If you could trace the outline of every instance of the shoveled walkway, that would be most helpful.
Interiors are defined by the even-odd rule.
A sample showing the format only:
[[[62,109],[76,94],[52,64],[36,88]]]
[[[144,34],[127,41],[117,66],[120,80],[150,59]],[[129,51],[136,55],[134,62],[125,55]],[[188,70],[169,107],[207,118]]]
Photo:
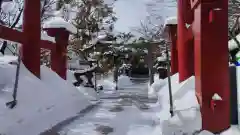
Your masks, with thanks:
[[[51,135],[53,134],[68,135],[148,135],[154,128],[157,124],[156,116],[154,112],[149,105],[154,102],[156,102],[156,99],[150,101],[147,97],[147,84],[145,83],[141,84],[139,83],[123,88],[119,88],[121,89],[114,93],[104,90],[106,91],[101,92],[100,97],[100,101],[98,105],[94,107],[87,113],[83,116],[78,118],[72,122],[68,125],[59,130],[55,131],[51,131]]]

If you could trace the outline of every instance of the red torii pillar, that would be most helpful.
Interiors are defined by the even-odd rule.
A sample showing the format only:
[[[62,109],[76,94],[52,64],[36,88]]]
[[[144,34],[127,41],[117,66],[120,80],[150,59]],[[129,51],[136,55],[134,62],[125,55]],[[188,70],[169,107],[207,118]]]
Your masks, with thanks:
[[[228,54],[228,0],[191,0],[191,7],[194,12],[194,26],[193,24],[195,51],[194,49],[195,57],[195,75],[196,83],[195,81],[197,96],[201,106],[202,120],[202,130],[208,130],[214,133],[218,133],[223,131],[230,127],[230,103],[229,98],[230,94],[229,79]],[[212,96],[216,93],[221,96],[222,100],[218,101],[215,101],[215,106],[211,106],[212,100]]]
[[[35,76],[40,77],[40,46],[41,48],[50,49],[51,51],[51,65],[52,69],[64,79],[66,79],[66,72],[67,68],[66,66],[67,62],[66,49],[68,43],[69,31],[68,33],[65,29],[59,28],[54,29],[52,30],[56,32],[55,33],[52,37],[56,37],[56,42],[58,43],[53,43],[49,41],[43,40],[41,40],[41,36],[40,13],[40,1],[38,2],[31,0],[25,0],[24,6],[23,27],[23,32],[22,32],[3,26],[0,25],[0,38],[12,41],[21,43],[22,44],[21,51],[23,63],[26,67],[26,68],[32,72]]]
[[[40,13],[41,5],[40,0],[24,0],[24,4],[23,23],[23,31],[24,39],[21,51],[23,64],[25,65],[27,69],[31,71],[35,76],[40,77],[40,50],[41,30],[41,26]]]
[[[194,57],[193,35],[191,29],[191,27],[189,28],[186,27],[186,23],[191,24],[193,20],[193,15],[190,10],[191,6],[190,3],[187,2],[187,0],[177,0],[178,9],[177,22],[178,25],[177,30],[177,39],[178,59],[178,64],[179,78],[179,82],[181,82],[185,80],[194,74]]]

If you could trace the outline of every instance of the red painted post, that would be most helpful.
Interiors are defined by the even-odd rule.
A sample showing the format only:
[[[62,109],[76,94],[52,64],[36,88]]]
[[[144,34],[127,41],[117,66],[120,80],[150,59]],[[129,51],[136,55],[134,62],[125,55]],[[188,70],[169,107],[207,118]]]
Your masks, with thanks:
[[[186,24],[186,23],[190,23],[192,20],[192,15],[190,11],[190,2],[188,6],[187,1],[188,0],[179,0],[177,1],[178,7],[178,15],[177,20],[178,18],[177,37],[178,56],[178,65],[179,77],[179,81],[181,82],[185,80],[194,74],[194,70],[193,53],[193,44],[189,41],[192,41],[188,38],[193,36],[188,34],[190,33],[190,34],[192,33],[188,31],[192,29],[187,29]]]
[[[223,131],[230,127],[230,112],[229,93],[230,89],[229,84],[228,54],[228,0],[204,0],[192,0],[192,7],[194,11],[194,35],[195,51],[194,49],[195,57],[195,68],[196,90],[199,102],[201,106],[202,120],[202,130],[208,130],[214,133],[218,133]],[[215,102],[214,110],[211,105],[212,101],[212,96],[216,93],[221,96],[223,100]]]
[[[51,50],[51,69],[56,72],[59,76],[66,80],[67,64],[67,48],[69,36],[70,33],[64,28],[48,28],[46,29],[49,36],[55,37],[56,44],[54,49]]]
[[[173,24],[175,25],[171,24],[173,25],[168,25],[168,29],[169,35],[171,42],[171,74],[174,74],[178,72],[178,58],[177,43],[177,25]]]
[[[55,39],[56,39],[56,51],[52,51],[51,57],[51,61],[54,62],[51,64],[52,70],[57,69],[57,71],[56,71],[59,75],[60,76],[64,79],[66,80],[67,64],[67,48],[69,36],[69,32],[64,30],[64,31],[59,32]],[[53,63],[55,62],[54,61],[58,63],[59,64],[58,66]]]
[[[24,5],[23,24],[23,32],[25,40],[24,41],[22,48],[22,59],[27,69],[29,69],[32,73],[38,77],[40,77],[40,42],[41,34],[40,15],[40,6],[41,8],[40,1],[38,0],[24,0]]]

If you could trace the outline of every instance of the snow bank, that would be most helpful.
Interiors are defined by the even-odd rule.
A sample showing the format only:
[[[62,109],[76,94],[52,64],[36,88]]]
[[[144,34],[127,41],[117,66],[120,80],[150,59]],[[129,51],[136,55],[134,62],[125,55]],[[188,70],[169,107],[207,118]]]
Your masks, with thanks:
[[[73,25],[70,23],[66,21],[61,17],[55,17],[51,18],[48,20],[44,22],[43,28],[64,28],[71,33],[76,34],[77,32],[77,28]]]
[[[169,95],[168,91],[169,87],[167,82],[167,78],[165,79],[166,83],[159,91],[158,94],[158,102],[160,103],[165,102],[169,102],[169,101],[165,99],[168,99]],[[171,77],[172,95],[173,94],[180,88],[181,84],[179,84],[179,74],[177,73],[172,76]]]
[[[17,96],[18,103],[15,109],[10,109],[6,108],[5,103],[12,100],[12,93],[15,74],[16,66],[1,62],[0,64],[1,80],[4,80],[4,83],[1,81],[0,90],[0,120],[1,124],[0,129],[0,134],[25,135],[35,135],[40,133],[58,123],[66,119],[76,115],[80,111],[90,105],[90,102],[70,84],[62,79],[56,74],[46,67],[44,66],[41,67],[42,73],[41,71],[42,80],[40,80],[33,75],[27,70],[23,64],[21,64],[20,73],[19,85],[18,90],[18,98]],[[16,57],[7,57],[1,58],[1,60],[6,59],[5,62],[8,62],[12,60],[16,60]]]
[[[173,100],[174,108],[174,116],[172,117],[170,116],[169,109],[170,109],[169,98],[168,84],[166,83],[164,87],[159,90],[158,95],[158,100],[159,98],[158,104],[160,104],[160,111],[157,112],[158,117],[160,121],[160,124],[162,135],[168,135],[175,134],[180,135],[184,133],[191,134],[201,129],[201,114],[199,110],[199,106],[195,94],[195,77],[191,77],[183,82],[182,81],[179,85],[178,80],[178,74],[176,74],[171,77],[172,89]]]
[[[93,89],[95,88],[90,88],[81,86],[76,88],[80,91],[78,92],[80,92],[84,95],[91,101],[95,101],[99,99],[98,93]]]
[[[5,55],[6,56],[1,56],[0,59],[0,64],[4,64],[12,62],[15,63],[17,62],[17,58],[13,56],[9,56]],[[0,70],[0,72],[1,72],[1,71]]]
[[[157,111],[156,116],[157,114],[159,121],[160,119],[160,126],[155,129],[155,132],[162,135],[171,135],[196,134],[196,132],[200,131],[202,124],[202,120],[200,111],[200,107],[197,100],[195,93],[195,77],[193,76],[184,81],[179,84],[178,81],[178,74],[175,74],[175,75],[171,77],[172,81],[172,88],[174,115],[175,116],[171,117],[169,111],[170,107],[169,102],[168,83],[158,92],[159,100],[160,110]],[[235,126],[231,126],[228,130],[220,134],[221,135],[238,135],[240,134],[240,130]],[[212,133],[207,131],[203,131],[198,134],[199,135],[215,135]]]
[[[148,85],[148,97],[151,98],[157,97],[157,94],[162,87],[167,83],[167,79],[162,80],[164,79],[159,79],[158,75],[155,75],[154,78],[154,83],[152,85]]]

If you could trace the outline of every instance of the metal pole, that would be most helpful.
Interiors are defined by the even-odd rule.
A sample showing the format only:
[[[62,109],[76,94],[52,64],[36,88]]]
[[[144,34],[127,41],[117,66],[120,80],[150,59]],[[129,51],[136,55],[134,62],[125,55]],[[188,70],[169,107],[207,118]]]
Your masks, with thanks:
[[[9,102],[6,103],[6,106],[11,109],[13,109],[17,104],[17,94],[18,88],[19,78],[20,72],[21,58],[21,51],[19,51],[17,62],[17,67],[15,76],[15,80],[13,92],[12,97],[13,95],[13,100]]]
[[[95,87],[94,88],[96,92],[98,92],[97,89],[97,70],[95,70],[95,76],[94,81]],[[97,65],[96,69],[98,69],[98,60],[96,60],[96,65]]]
[[[97,91],[97,72],[95,69],[95,79],[94,77],[95,88],[94,86],[96,93]],[[96,62],[97,68],[97,70],[99,65],[98,64],[98,58],[96,58]],[[97,11],[97,20],[99,23],[99,14]],[[96,52],[96,43],[94,46],[94,52]],[[98,38],[98,30],[97,32],[97,40]],[[99,27],[99,26],[100,25],[96,26]]]
[[[168,41],[166,43],[166,57],[167,69],[168,79],[169,93],[170,108],[170,113],[172,118],[174,116],[173,107],[172,90],[171,83],[171,76],[170,78],[171,74],[170,69],[169,54],[168,51],[169,53],[168,49],[168,45],[171,43]]]

